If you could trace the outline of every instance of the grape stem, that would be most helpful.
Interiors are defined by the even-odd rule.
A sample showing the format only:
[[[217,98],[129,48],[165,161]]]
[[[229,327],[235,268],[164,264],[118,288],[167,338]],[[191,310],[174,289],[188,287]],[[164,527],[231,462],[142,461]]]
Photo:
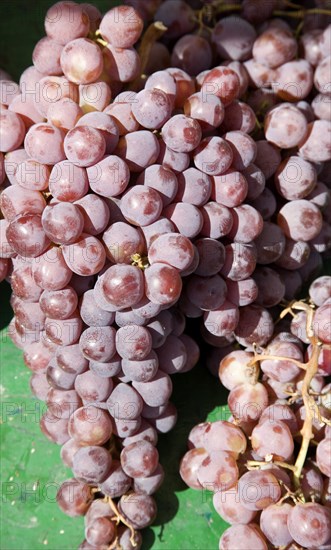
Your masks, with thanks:
[[[156,21],[148,26],[143,36],[140,44],[138,48],[138,53],[140,58],[141,64],[141,68],[140,75],[129,85],[128,90],[135,91],[139,89],[141,78],[145,76],[145,71],[150,55],[151,49],[154,43],[167,31],[167,27],[160,21]]]
[[[260,354],[253,358],[249,361],[248,366],[252,366],[257,362],[265,360],[266,360],[289,361],[304,370],[308,369],[307,368],[307,364],[309,363],[301,363],[300,361],[293,359],[289,357],[272,355],[266,354]]]
[[[134,266],[136,266],[143,270],[144,270],[148,267],[149,267],[148,257],[147,256],[143,256],[138,253],[136,253],[131,256],[132,264]]]
[[[246,464],[247,468],[250,469],[256,469],[256,467],[259,467],[263,465],[268,465],[273,464],[280,467],[292,470],[294,473],[296,469],[294,465],[289,464],[285,462],[279,461],[262,461],[248,460]]]
[[[331,10],[327,9],[319,8],[312,8],[312,9],[292,11],[280,10],[275,10],[272,15],[277,17],[281,17],[283,16],[298,19],[302,19],[307,15],[331,15]]]
[[[113,518],[117,525],[121,522],[130,529],[130,541],[133,547],[137,547],[137,543],[135,539],[135,531],[131,524],[127,522],[127,521],[119,511],[116,505],[110,496],[105,496],[103,500],[105,502],[107,502],[114,513],[115,514],[114,518]],[[116,548],[115,544],[115,542],[117,546],[117,540],[115,540],[113,544],[109,547],[109,550],[113,549],[111,548]]]
[[[318,371],[318,360],[322,347],[322,343],[316,337],[314,333],[313,321],[314,317],[314,306],[301,301],[293,301],[284,309],[280,315],[281,318],[288,314],[295,315],[294,310],[306,312],[306,332],[312,347],[311,357],[306,363],[302,363],[297,360],[287,357],[264,354],[257,354],[248,362],[248,366],[252,366],[257,363],[263,360],[282,360],[289,361],[296,365],[305,371],[304,377],[302,382],[301,395],[305,409],[305,417],[302,429],[299,431],[302,437],[301,446],[294,466],[283,462],[273,462],[278,466],[292,470],[294,477],[294,483],[296,490],[300,490],[300,480],[303,467],[306,459],[309,446],[314,437],[313,428],[313,422],[316,418],[321,422],[329,424],[328,420],[322,416],[314,397],[309,392],[312,380]],[[271,462],[248,461],[247,466],[252,468]]]
[[[304,465],[311,440],[314,438],[313,428],[314,413],[317,413],[317,418],[319,414],[318,407],[314,399],[309,393],[310,385],[313,378],[316,374],[318,370],[318,361],[322,345],[317,339],[314,334],[313,326],[314,310],[311,306],[303,302],[295,302],[291,304],[290,309],[305,311],[307,316],[306,321],[306,329],[307,335],[312,345],[312,353],[309,361],[304,365],[306,370],[302,384],[301,392],[306,414],[303,426],[300,432],[302,436],[301,446],[295,463],[294,478],[294,484],[297,490],[300,488],[300,479],[302,470]]]

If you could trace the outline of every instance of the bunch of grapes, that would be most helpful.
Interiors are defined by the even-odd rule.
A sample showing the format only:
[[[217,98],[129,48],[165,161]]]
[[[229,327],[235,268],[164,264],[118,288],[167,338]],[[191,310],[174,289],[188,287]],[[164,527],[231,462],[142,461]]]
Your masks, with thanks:
[[[222,384],[229,390],[228,405],[232,415],[227,421],[204,422],[191,429],[188,440],[189,450],[183,457],[180,468],[182,479],[192,489],[213,491],[213,507],[231,526],[220,537],[219,550],[259,549],[264,550],[270,547],[328,549],[331,541],[330,487],[331,467],[330,456],[331,444],[330,385],[325,378],[331,374],[330,352],[331,336],[330,328],[331,308],[331,277],[324,276],[315,280],[309,289],[310,301],[294,301],[282,314],[291,313],[294,317],[288,327],[283,326],[275,333],[265,349],[250,348],[232,351],[220,362],[219,375]]]
[[[153,523],[157,511],[152,495],[164,480],[157,450],[157,434],[170,431],[176,422],[176,407],[169,401],[173,388],[170,375],[192,369],[198,361],[200,352],[196,341],[185,332],[186,319],[197,319],[203,341],[210,345],[213,368],[224,358],[221,382],[230,389],[229,406],[236,423],[216,425],[212,444],[189,457],[189,481],[206,458],[201,480],[191,482],[200,488],[220,479],[224,490],[231,489],[238,479],[237,454],[246,452],[246,434],[261,428],[254,410],[262,411],[276,399],[287,399],[287,383],[294,383],[303,426],[306,410],[302,344],[287,329],[274,336],[279,304],[299,294],[302,284],[318,272],[331,246],[328,179],[330,175],[330,38],[329,11],[319,7],[294,13],[304,16],[304,31],[298,43],[294,30],[284,19],[271,19],[278,2],[268,2],[261,10],[250,0],[239,3],[130,0],[102,15],[93,5],[62,1],[49,8],[45,18],[46,35],[34,46],[33,65],[24,71],[18,84],[1,72],[0,194],[0,279],[8,278],[13,290],[11,301],[15,315],[9,329],[12,340],[24,353],[24,360],[31,372],[31,390],[49,406],[41,421],[42,432],[61,447],[61,458],[75,476],[63,483],[57,495],[60,508],[69,515],[86,515],[85,541],[80,548],[139,548],[141,541],[139,530]],[[291,324],[294,334],[304,331],[312,310],[305,306]],[[251,457],[291,459],[293,451],[283,456],[272,449],[259,454],[253,447]],[[309,335],[311,362],[315,361],[321,335]],[[316,395],[324,395],[319,373],[312,376]],[[281,425],[281,440],[290,446],[293,441]],[[284,367],[279,358],[288,355],[295,360]],[[246,402],[254,404],[251,411],[240,413]],[[262,361],[259,352],[265,345],[268,358]],[[264,379],[261,383],[257,366],[260,360]],[[239,342],[247,351],[232,351]],[[204,428],[198,428],[197,437],[205,437]],[[287,491],[292,481],[286,478]]]

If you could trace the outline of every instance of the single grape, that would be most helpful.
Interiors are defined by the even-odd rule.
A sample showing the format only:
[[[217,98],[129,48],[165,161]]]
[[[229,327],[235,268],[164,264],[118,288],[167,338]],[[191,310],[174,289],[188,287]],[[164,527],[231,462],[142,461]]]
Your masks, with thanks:
[[[157,449],[149,442],[145,440],[141,441],[135,442],[129,445],[125,446],[121,453],[120,457],[122,468],[127,475],[133,478],[151,476],[158,466],[158,461],[159,457]]]
[[[93,191],[99,195],[106,197],[111,197],[119,195],[125,190],[129,182],[130,173],[127,165],[122,159],[115,155],[109,155],[104,158],[92,166],[87,167],[87,174],[90,186]]]
[[[141,396],[146,404],[155,407],[166,404],[172,392],[172,383],[170,377],[165,373],[159,369],[157,373],[154,378],[147,382],[138,382],[134,381],[132,384],[134,388],[138,391]]]
[[[305,143],[308,130],[306,118],[302,112],[296,107],[289,103],[282,103],[267,113],[264,123],[266,139],[273,144],[284,149],[290,149],[297,146],[301,143]],[[306,160],[310,160],[307,156],[302,155]]]
[[[100,27],[100,32],[103,38],[114,46],[121,48],[127,48],[133,46],[139,39],[142,32],[144,23],[138,11],[133,8],[134,7],[121,5],[113,8],[106,12],[102,19]]]
[[[296,543],[306,547],[320,547],[328,541],[330,537],[331,521],[327,508],[315,502],[308,502],[304,503],[299,503],[293,506],[288,516],[287,524],[290,534]]]
[[[46,123],[40,123],[32,125],[25,137],[24,146],[29,156],[40,163],[52,165],[56,164],[65,159],[64,142],[64,134],[62,130]]]
[[[112,424],[110,416],[107,411],[97,408],[92,405],[88,405],[78,409],[71,415],[68,428],[70,436],[79,443],[84,446],[89,446],[102,445],[108,441],[112,433]]]
[[[92,485],[96,485],[105,480],[105,478],[109,476],[112,459],[111,455],[107,449],[99,446],[87,446],[78,449],[73,458],[73,465],[72,469],[75,477],[78,480]]]
[[[57,493],[56,499],[59,506],[63,512],[72,517],[84,515],[88,509],[91,503],[93,498],[90,487],[85,483],[74,478],[70,478],[62,483]]]
[[[210,94],[204,94],[200,91],[188,97],[184,104],[184,114],[187,116],[197,120],[201,127],[202,131],[209,131],[220,126],[224,118],[225,111],[221,100],[217,96]]]
[[[299,241],[309,241],[318,236],[322,228],[322,216],[320,211],[316,205],[305,199],[294,200],[285,204],[280,210],[277,217],[278,223],[287,237]]]
[[[130,489],[132,481],[130,477],[126,475],[122,468],[119,460],[113,459],[108,476],[102,483],[100,488],[104,494],[112,498],[116,498],[121,496],[126,493]]]
[[[197,475],[198,480],[204,489],[215,492],[227,490],[237,482],[239,474],[235,458],[230,452],[222,451],[210,451],[208,455],[202,462],[198,468]]]
[[[219,56],[223,59],[229,59],[239,61],[250,58],[254,42],[256,38],[256,33],[254,27],[249,22],[242,18],[237,16],[229,16],[220,19],[215,26],[212,32],[212,41],[216,47]]]
[[[62,75],[62,69],[60,61],[63,48],[63,46],[48,36],[45,36],[38,41],[35,46],[33,50],[32,56],[32,60],[34,65],[38,71],[44,74],[53,75]]]
[[[59,1],[50,7],[47,12],[45,18],[45,28],[46,34],[60,44],[64,45],[72,39],[87,36],[90,28],[90,24],[89,15],[90,11],[85,9],[85,5],[81,6],[73,2],[65,1]]]
[[[89,167],[99,162],[105,154],[106,146],[105,140],[101,132],[91,126],[87,126],[77,126],[68,132],[64,140],[64,150],[69,161],[80,167]]]
[[[299,144],[299,155],[309,162],[322,162],[329,161],[331,157],[330,144],[331,122],[327,120],[316,120],[308,124],[307,132],[302,137]]]
[[[133,492],[129,495],[122,496],[119,502],[118,507],[120,511],[128,522],[132,526],[136,529],[141,529],[146,527],[154,521],[157,511],[156,504],[152,496],[144,494],[140,495]]]
[[[215,95],[220,98],[225,107],[232,103],[239,95],[240,85],[239,78],[235,71],[225,66],[218,66],[209,71],[204,78],[202,83],[201,92],[206,95],[210,94]]]

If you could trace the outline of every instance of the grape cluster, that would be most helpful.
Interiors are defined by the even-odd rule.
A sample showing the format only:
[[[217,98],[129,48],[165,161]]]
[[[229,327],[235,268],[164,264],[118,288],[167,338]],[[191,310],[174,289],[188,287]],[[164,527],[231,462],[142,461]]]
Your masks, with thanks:
[[[178,0],[130,0],[102,15],[94,5],[60,1],[49,9],[45,18],[45,35],[34,47],[31,66],[23,72],[18,85],[3,71],[0,76],[1,123],[0,130],[0,243],[0,281],[7,277],[13,289],[11,301],[15,316],[9,330],[13,342],[24,351],[24,360],[31,372],[32,392],[49,407],[40,422],[43,433],[61,446],[61,459],[73,470],[74,478],[65,481],[58,492],[58,504],[68,515],[85,515],[86,531],[82,548],[137,547],[141,544],[139,530],[152,523],[157,511],[152,495],[165,477],[156,449],[157,433],[169,432],[176,422],[176,407],[169,401],[173,388],[170,375],[192,369],[199,359],[199,346],[185,331],[186,319],[198,319],[203,341],[211,347],[210,361],[214,369],[224,356],[223,384],[230,389],[229,408],[248,430],[256,421],[254,407],[238,417],[236,410],[249,401],[263,411],[270,401],[268,392],[285,392],[283,385],[296,379],[298,393],[303,391],[299,376],[303,355],[301,344],[274,336],[278,304],[297,295],[303,283],[319,272],[323,256],[331,249],[329,205],[330,145],[329,49],[331,26],[317,14],[320,28],[309,29],[311,10],[304,11],[305,27],[298,44],[293,28],[284,19],[270,19],[278,2],[270,2],[260,11],[251,0],[232,4],[189,2]],[[237,438],[238,448],[208,448],[199,457],[214,451],[220,473],[227,461],[223,482],[231,488],[239,476],[234,453],[244,453],[247,444],[239,425],[221,425],[212,439]],[[267,357],[288,354],[296,361],[285,368],[276,360],[267,359],[260,364],[266,380],[259,383],[255,369],[249,381],[241,379],[256,350],[267,345]],[[306,328],[304,310],[295,316],[292,328],[295,335]],[[203,484],[218,478],[207,460]],[[290,436],[284,461],[292,456]],[[265,443],[264,431],[257,428],[257,438]],[[233,351],[233,343],[246,347],[245,351]],[[313,343],[307,353],[315,354]]]
[[[244,349],[232,351],[220,361],[219,380],[229,390],[228,405],[232,415],[228,421],[205,422],[197,425],[191,430],[188,440],[189,450],[182,459],[179,473],[186,484],[193,489],[213,491],[213,504],[216,512],[232,525],[220,536],[219,550],[246,549],[266,549],[272,547],[328,549],[331,541],[330,484],[330,452],[331,446],[330,385],[325,378],[331,374],[330,351],[331,277],[323,276],[316,279],[309,288],[310,300],[293,302],[282,314],[291,313],[294,319],[275,333],[265,349]]]

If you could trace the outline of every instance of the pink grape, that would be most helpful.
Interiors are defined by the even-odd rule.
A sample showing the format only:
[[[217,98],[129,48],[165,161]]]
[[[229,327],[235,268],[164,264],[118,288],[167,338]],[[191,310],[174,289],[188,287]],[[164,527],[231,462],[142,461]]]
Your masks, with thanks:
[[[326,543],[329,539],[330,533],[330,517],[327,509],[320,504],[313,502],[307,502],[305,503],[299,503],[292,508],[288,516],[287,524],[289,531],[295,542],[306,547],[313,546],[319,547]]]
[[[77,241],[73,244],[63,246],[63,254],[65,261],[70,269],[75,273],[82,276],[92,275],[99,272],[104,265],[106,258],[106,254],[103,246],[98,239],[88,234],[82,233]]]
[[[45,332],[47,337],[53,342],[58,345],[65,346],[75,344],[78,340],[81,333],[83,324],[81,319],[77,310],[71,315],[71,316],[63,320],[61,319],[54,319],[46,318],[45,325]]]
[[[329,161],[331,157],[330,144],[331,122],[326,120],[317,120],[308,124],[307,132],[302,137],[299,144],[299,155],[309,162],[322,162]]]
[[[65,319],[69,317],[73,314],[77,307],[78,303],[78,298],[76,293],[72,287],[68,286],[60,290],[51,291],[46,289],[42,294],[40,298],[40,306],[43,311],[48,318],[57,319]]]
[[[159,458],[157,449],[149,442],[145,440],[132,443],[124,448],[121,453],[121,464],[123,469],[126,474],[133,478],[146,477],[152,475],[158,464],[158,458]]]
[[[227,133],[222,137],[227,141],[231,148],[233,156],[232,167],[237,170],[242,170],[246,168],[254,162],[256,156],[257,150],[256,145],[253,139],[247,134],[243,132],[239,131],[232,131]]]
[[[88,84],[98,79],[103,69],[103,61],[101,52],[97,44],[95,44],[92,40],[85,38],[78,38],[73,40],[72,40],[65,45],[61,53],[61,67],[64,74],[70,81],[79,84]]]
[[[131,172],[140,172],[156,162],[159,154],[159,142],[152,132],[145,130],[131,132],[120,138],[118,146],[114,153],[123,158],[128,165]]]
[[[102,19],[100,27],[100,32],[103,38],[109,42],[114,46],[121,48],[127,48],[133,46],[139,39],[142,32],[144,23],[138,11],[136,11],[133,7],[121,5],[108,10]]]
[[[12,185],[3,190],[0,196],[0,206],[3,214],[7,222],[13,221],[17,216],[28,212],[31,214],[41,215],[46,205],[45,199],[42,194],[36,191],[22,188],[21,186]]]
[[[256,37],[256,33],[253,26],[247,21],[237,16],[229,16],[219,20],[215,26],[212,33],[212,41],[215,45],[219,56],[223,59],[228,59],[240,61],[250,57],[254,41]]]
[[[221,138],[216,136],[208,137],[202,140],[194,152],[194,162],[196,167],[203,172],[211,176],[216,176],[225,172],[229,169],[234,160],[231,145]]]
[[[143,226],[151,224],[158,219],[161,213],[163,204],[160,195],[155,189],[141,185],[136,185],[125,192],[121,200],[121,209],[125,218],[131,223],[138,226]]]
[[[268,112],[265,118],[265,135],[268,141],[284,149],[289,149],[305,142],[308,130],[308,127],[306,119],[302,112],[296,107],[288,103],[283,103]]]
[[[237,340],[241,345],[250,346],[254,343],[261,345],[265,345],[271,337],[273,332],[273,321],[269,312],[263,307],[256,305],[248,305],[240,309],[240,319],[235,331],[235,336]]]
[[[201,129],[198,123],[195,119],[182,115],[175,115],[167,122],[166,122],[162,128],[162,137],[167,146],[176,152],[187,153],[194,150],[199,145],[201,138]]]
[[[133,48],[121,48],[108,44],[103,51],[103,58],[105,70],[111,81],[113,80],[125,83],[135,80],[138,76],[140,72],[140,59],[137,51]]]
[[[232,209],[233,224],[229,235],[235,242],[247,244],[259,236],[263,228],[263,222],[261,214],[253,207],[247,204],[242,204]]]
[[[147,269],[144,274],[145,276],[145,287],[146,295],[151,302],[162,305],[168,304],[174,302],[179,298],[182,288],[182,284],[180,276],[177,270],[172,266],[156,262]]]
[[[94,445],[102,445],[111,437],[112,431],[112,425],[110,416],[107,411],[97,408],[92,405],[87,405],[76,410],[70,417],[68,429],[70,434],[73,439],[83,446]]]
[[[70,244],[76,241],[82,233],[84,223],[84,219],[77,206],[69,202],[67,203],[63,202],[55,204],[50,203],[44,210],[41,218],[43,229],[51,241],[60,244]]]
[[[285,286],[278,272],[267,266],[263,266],[256,269],[253,276],[258,288],[258,297],[257,295],[256,303],[265,307],[269,308],[274,306],[281,302],[285,294]]]
[[[117,308],[129,307],[137,303],[141,300],[144,291],[143,284],[143,276],[142,271],[138,267],[122,264],[117,264],[108,268],[102,277],[101,286],[105,295],[107,302],[113,305]]]
[[[206,450],[200,447],[189,450],[184,456],[181,461],[179,471],[180,475],[183,480],[190,488],[195,489],[201,490],[202,486],[199,480],[198,481],[197,473],[200,466],[205,459],[208,458],[208,454]]]
[[[137,131],[139,128],[139,124],[134,117],[132,111],[132,104],[136,96],[136,92],[125,92],[118,94],[114,101],[104,109],[104,112],[110,115],[114,120],[117,126],[119,131],[119,135],[124,135],[131,132]]]
[[[200,91],[188,97],[184,104],[184,114],[198,121],[203,131],[208,131],[220,126],[224,118],[225,111],[222,102],[217,96],[210,94],[204,94]]]
[[[255,40],[252,53],[254,58],[259,62],[271,68],[276,68],[291,60],[295,57],[297,50],[297,43],[295,38],[290,30],[278,28],[274,27],[275,28],[270,28],[265,31]]]
[[[262,510],[266,508],[271,504],[276,503],[279,499],[281,495],[281,490],[277,478],[272,473],[267,470],[258,470],[254,471],[248,471],[239,479],[238,490],[243,506],[250,510]]]
[[[27,133],[25,138],[24,145],[29,156],[41,163],[53,165],[65,159],[64,146],[64,136],[63,131],[49,124],[43,123],[39,123],[32,126]]]
[[[200,211],[203,219],[203,223],[200,231],[202,236],[217,239],[226,235],[229,233],[233,225],[233,218],[230,210],[226,206],[210,201],[201,207]]]
[[[167,37],[172,39],[177,38],[192,31],[195,26],[194,17],[194,13],[191,7],[185,2],[181,0],[168,0],[159,7],[154,15],[154,21],[162,21],[167,28],[166,35]]]
[[[231,208],[232,207],[239,206],[245,199],[247,194],[248,188],[247,180],[241,172],[230,169],[220,175],[214,176],[213,180],[211,197],[218,203]]]
[[[80,167],[88,167],[100,161],[104,154],[106,149],[106,143],[102,133],[98,130],[90,126],[77,126],[68,132],[64,140],[64,150],[69,161]]]
[[[267,544],[257,525],[253,523],[248,525],[244,525],[236,524],[225,530],[219,542],[219,550],[230,550],[236,545],[237,550],[246,550],[250,549],[259,550],[267,550]]]
[[[178,188],[178,182],[175,173],[163,166],[158,164],[154,164],[147,167],[144,171],[140,173],[137,182],[138,184],[142,184],[153,188],[159,192],[164,206],[172,202],[176,195]]]
[[[103,241],[106,248],[106,253],[110,260],[119,263],[131,263],[133,254],[144,254],[145,246],[142,234],[139,230],[126,223],[120,222],[116,222],[109,226],[103,234]]]
[[[109,222],[110,212],[108,207],[105,201],[96,195],[92,194],[87,194],[75,202],[75,204],[79,209],[84,219],[84,232],[94,236],[98,235],[103,232]],[[80,168],[79,168],[79,170],[85,170]]]
[[[237,482],[239,475],[235,458],[230,452],[224,451],[210,451],[208,455],[202,462],[197,471],[197,477],[202,487],[206,490],[210,490],[214,492],[223,491],[227,490]]]
[[[93,112],[89,112],[82,116],[77,122],[76,126],[88,126],[96,129],[100,131],[104,138],[106,143],[106,153],[112,153],[116,147],[118,143],[119,138],[119,134],[117,126],[113,118],[105,113],[95,111]]]
[[[3,109],[0,116],[1,126],[0,137],[1,143],[0,147],[2,152],[6,153],[12,151],[16,149],[20,146],[23,141],[25,133],[25,127],[23,122],[19,115],[12,111]]]
[[[249,421],[253,420],[256,421],[261,415],[263,411],[268,405],[268,395],[265,386],[259,382],[253,385],[247,382],[236,385],[230,392],[228,399],[228,404],[231,411],[234,416],[244,421]]]
[[[27,131],[34,123],[43,122],[43,117],[38,111],[34,102],[32,98],[27,98],[20,94],[14,98],[9,107],[9,110],[19,114],[22,119]]]
[[[210,68],[212,61],[212,51],[209,42],[202,36],[191,34],[186,34],[177,41],[173,49],[171,59],[171,65],[178,67],[189,73],[191,75],[196,75],[202,71]]]
[[[34,65],[39,72],[50,75],[62,75],[62,70],[60,60],[61,55],[63,47],[50,37],[46,36],[38,41],[35,46],[32,55],[32,60]]]
[[[150,264],[159,262],[171,265],[181,271],[185,270],[192,262],[194,253],[192,244],[188,238],[182,235],[175,233],[167,233],[160,236],[154,240],[149,249],[148,256]]]
[[[76,103],[78,102],[78,86],[63,76],[43,76],[33,90],[34,94],[33,98],[34,104],[37,110],[46,119],[49,107],[66,98],[70,99]],[[26,95],[30,94],[31,90],[27,90]]]
[[[83,7],[73,2],[61,1],[56,3],[48,9],[45,19],[45,28],[46,34],[60,44],[65,44],[75,38],[87,36],[90,28],[90,23],[87,11]]]
[[[171,116],[172,107],[167,95],[162,90],[154,89],[146,89],[137,93],[135,100],[132,104],[132,112],[137,121],[144,127],[150,129],[156,129],[161,127]]]
[[[112,92],[109,86],[106,82],[101,81],[99,82],[94,82],[90,84],[83,84],[79,86],[79,108],[82,113],[96,110],[97,111],[102,111],[110,104],[111,96]]]
[[[49,176],[49,189],[54,198],[60,201],[64,201],[73,202],[83,197],[88,192],[88,181],[85,169],[76,165],[66,159],[54,165]]]
[[[83,114],[82,109],[72,99],[68,98],[63,98],[55,103],[51,103],[47,111],[47,117],[48,121],[55,126],[60,128],[65,131],[67,131],[75,126],[78,120]]]
[[[321,230],[322,226],[322,217],[319,209],[314,204],[307,200],[304,199],[300,200],[295,200],[285,204],[280,210],[278,214],[278,222],[287,237],[296,240],[309,241],[317,237]],[[295,210],[295,218],[293,215]]]
[[[126,188],[128,186],[130,174],[128,167],[122,159],[115,155],[109,155],[92,166],[87,168],[87,174],[90,186],[93,191],[99,195],[107,197],[117,196],[122,193]]]
[[[166,146],[164,142],[160,140],[159,145],[159,154],[157,160],[162,165],[166,168],[172,170],[176,173],[180,173],[188,168],[190,163],[190,156],[186,153],[182,153],[176,152]]]
[[[213,498],[213,504],[216,511],[223,519],[232,525],[235,524],[250,524],[255,517],[257,512],[245,508],[240,501],[239,495],[236,488],[234,487],[224,491],[219,491],[214,493]]]
[[[145,494],[141,495],[133,492],[128,496],[122,496],[119,502],[119,509],[129,523],[131,525],[136,529],[142,529],[153,523],[157,513],[156,503],[151,496]]]
[[[197,207],[188,203],[182,202],[169,204],[163,211],[163,215],[173,222],[179,232],[186,237],[191,238],[197,236],[202,228],[203,222],[203,218],[201,213]]]
[[[40,255],[48,248],[50,241],[43,229],[41,216],[34,214],[22,214],[11,221],[8,226],[6,232],[6,237],[10,246],[11,246],[16,253],[24,257],[35,257]]]
[[[209,71],[204,78],[201,90],[204,95],[213,94],[220,98],[225,107],[231,104],[239,95],[240,83],[239,78],[233,70],[225,66],[218,66]]]
[[[120,496],[128,491],[131,485],[131,478],[125,474],[122,468],[119,460],[114,459],[112,462],[109,474],[107,478],[103,482],[101,485],[102,492],[112,498],[120,497]]]
[[[50,170],[48,166],[44,164],[39,163],[31,159],[27,159],[20,164],[19,165],[16,172],[16,177],[18,184],[27,189],[38,191],[44,190],[48,187],[50,174]]]
[[[224,133],[232,131],[241,131],[248,134],[254,130],[256,123],[256,116],[253,110],[250,106],[245,103],[238,101],[233,101],[225,110],[224,119],[222,123],[222,130]]]
[[[251,437],[252,447],[257,453],[260,456],[264,457],[270,454],[276,457],[277,460],[283,460],[285,461],[290,459],[294,449],[294,444],[292,435],[289,428],[284,422],[275,420],[271,421],[266,420],[262,421],[260,420],[259,424],[253,429]]]

